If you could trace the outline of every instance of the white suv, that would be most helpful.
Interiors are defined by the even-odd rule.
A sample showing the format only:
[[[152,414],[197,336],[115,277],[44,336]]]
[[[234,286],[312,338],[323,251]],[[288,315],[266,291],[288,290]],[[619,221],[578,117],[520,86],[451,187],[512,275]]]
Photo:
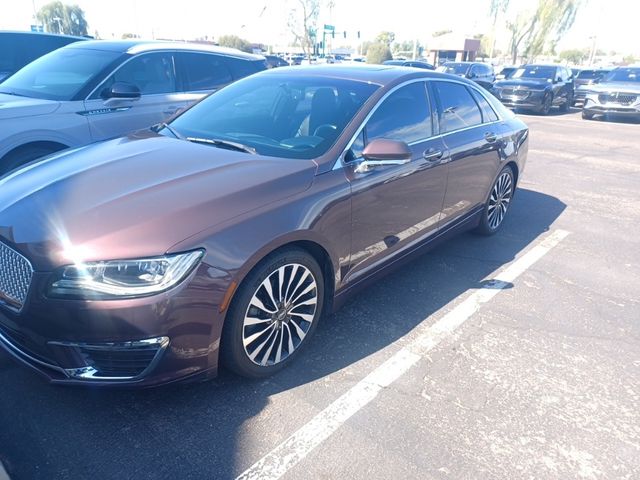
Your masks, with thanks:
[[[87,41],[70,45],[46,55],[26,66],[0,84],[0,175],[34,159],[65,148],[81,146],[93,142],[115,137],[162,122],[214,91],[236,80],[266,68],[265,57],[245,53],[232,49],[185,43],[133,41]]]

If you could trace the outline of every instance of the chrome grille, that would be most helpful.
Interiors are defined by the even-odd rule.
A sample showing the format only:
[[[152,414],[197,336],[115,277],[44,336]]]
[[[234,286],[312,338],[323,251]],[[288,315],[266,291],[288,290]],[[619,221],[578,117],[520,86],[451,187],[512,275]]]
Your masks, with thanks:
[[[501,94],[502,97],[515,97],[521,99],[527,98],[529,96],[529,92],[530,91],[511,88],[503,88]]]
[[[599,95],[599,102],[604,104],[605,103],[610,103],[624,105],[628,106],[634,103],[637,99],[637,95],[630,94],[612,93],[605,93]]]
[[[33,275],[33,270],[28,260],[12,249],[0,242],[0,303],[5,303],[15,308],[20,309],[23,305],[26,299]]]

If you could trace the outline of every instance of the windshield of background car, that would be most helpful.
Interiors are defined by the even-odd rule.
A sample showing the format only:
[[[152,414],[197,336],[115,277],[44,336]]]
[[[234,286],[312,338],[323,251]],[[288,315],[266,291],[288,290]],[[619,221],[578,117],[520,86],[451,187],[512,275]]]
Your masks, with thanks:
[[[171,122],[171,127],[185,137],[197,139],[212,139],[232,141],[254,148],[261,155],[300,159],[310,159],[325,154],[365,102],[380,86],[369,83],[342,79],[307,76],[291,78],[284,75],[272,75],[251,76],[222,89],[199,103]]]
[[[70,100],[100,72],[117,59],[121,54],[120,52],[75,48],[67,48],[54,51],[32,62],[17,72],[0,85],[0,93],[7,93],[34,98],[64,101]]]
[[[517,69],[511,78],[536,79],[542,79],[553,80],[556,72],[556,68],[552,67],[538,66],[525,66],[525,67]]]
[[[439,71],[446,73],[452,74],[465,75],[470,65],[458,63],[448,63],[450,64],[445,64],[440,67]]]
[[[576,78],[581,79],[589,80],[591,79],[595,79],[600,77],[605,73],[595,70],[584,70],[579,72]]]
[[[635,82],[640,83],[640,68],[619,68],[610,72],[604,79],[604,81],[609,82]]]

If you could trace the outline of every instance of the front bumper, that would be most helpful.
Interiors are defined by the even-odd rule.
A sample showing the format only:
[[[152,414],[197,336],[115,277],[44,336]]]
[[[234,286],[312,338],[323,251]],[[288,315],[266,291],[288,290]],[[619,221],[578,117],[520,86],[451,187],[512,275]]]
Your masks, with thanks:
[[[545,91],[536,90],[514,89],[512,94],[509,88],[506,93],[502,88],[495,91],[496,96],[506,107],[513,108],[538,109],[542,108]]]
[[[16,359],[44,376],[52,383],[77,385],[81,384],[107,386],[152,386],[186,379],[195,376],[213,376],[217,372],[219,343],[223,319],[218,307],[225,292],[221,273],[202,263],[181,285],[165,293],[143,298],[103,301],[48,299],[44,293],[49,274],[35,272],[26,303],[20,312],[0,305],[0,346]]]

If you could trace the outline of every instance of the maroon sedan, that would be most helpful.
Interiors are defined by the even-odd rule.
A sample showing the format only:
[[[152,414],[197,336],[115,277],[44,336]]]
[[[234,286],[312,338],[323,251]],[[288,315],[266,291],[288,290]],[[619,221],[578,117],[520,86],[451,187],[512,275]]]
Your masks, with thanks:
[[[319,321],[368,279],[454,233],[471,228],[488,235],[500,229],[526,161],[529,129],[476,84],[458,77],[422,70],[375,66],[328,66],[276,69],[260,73],[220,90],[170,122],[143,132],[46,157],[0,179],[0,344],[14,357],[56,383],[146,386],[215,374],[221,362],[239,374],[256,378],[271,374],[292,361],[309,341]]]

